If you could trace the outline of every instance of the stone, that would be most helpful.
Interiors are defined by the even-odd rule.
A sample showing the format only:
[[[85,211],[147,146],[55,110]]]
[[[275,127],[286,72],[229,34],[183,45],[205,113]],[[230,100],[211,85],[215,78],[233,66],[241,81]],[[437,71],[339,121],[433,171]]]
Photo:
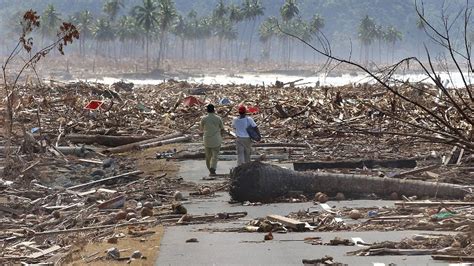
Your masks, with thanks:
[[[111,259],[118,260],[120,257],[120,252],[118,248],[114,247],[107,249],[106,254],[107,259]]]
[[[136,259],[140,259],[142,257],[142,253],[138,250],[137,250],[135,251],[134,251],[130,257],[131,258]]]
[[[142,207],[141,213],[140,211],[141,217],[153,216],[153,210],[152,208],[144,207],[143,209]]]
[[[362,216],[362,215],[359,210],[355,209],[354,209],[350,211],[349,214],[350,218],[351,218],[355,220],[357,220],[361,218]]]
[[[127,213],[126,218],[126,220],[130,221],[132,218],[137,218],[137,215],[135,213],[129,212],[131,213]]]

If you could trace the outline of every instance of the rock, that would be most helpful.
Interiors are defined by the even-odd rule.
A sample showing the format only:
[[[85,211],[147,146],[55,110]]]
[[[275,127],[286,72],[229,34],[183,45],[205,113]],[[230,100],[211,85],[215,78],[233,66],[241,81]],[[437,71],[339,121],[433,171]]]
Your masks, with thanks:
[[[131,218],[131,219],[127,221],[130,223],[134,223],[138,222],[138,219],[136,218]]]
[[[460,242],[458,240],[454,240],[452,244],[451,245],[452,248],[461,248],[462,247]]]
[[[185,214],[185,216],[184,214],[180,220],[183,222],[189,222],[191,221],[193,216],[188,214]]]
[[[52,215],[55,219],[59,219],[61,216],[61,214],[59,210],[54,210],[56,211],[53,211]]]
[[[108,158],[104,160],[102,164],[103,169],[105,169],[111,167],[115,162],[115,160],[111,158]]]
[[[180,191],[176,191],[174,194],[174,200],[176,201],[180,201],[184,199],[184,197]]]
[[[153,209],[153,203],[151,202],[146,201],[148,202],[143,203],[143,207],[144,207],[148,208]]]
[[[141,217],[153,216],[153,210],[152,208],[144,207],[143,209],[142,207],[141,213],[140,211]]]
[[[350,211],[349,214],[350,218],[351,218],[355,220],[357,220],[361,218],[362,216],[362,215],[359,210],[355,209],[354,209]]]
[[[126,220],[130,221],[132,218],[137,218],[137,215],[135,213],[129,212],[131,213],[127,213],[126,218]]]
[[[142,257],[142,253],[138,250],[134,251],[130,257],[130,258],[139,259]]]
[[[125,211],[127,213],[135,213],[135,209],[131,208],[126,208]]]
[[[399,198],[398,194],[396,192],[392,192],[394,193],[391,193],[389,197],[391,201],[392,200],[398,200]]]
[[[104,177],[106,174],[104,170],[100,169],[95,169],[90,175],[93,177]]]
[[[118,242],[118,238],[114,236],[111,237],[107,239],[107,243],[113,244],[117,244]]]
[[[186,243],[195,243],[200,242],[196,239],[198,238],[191,238],[187,240],[186,239]]]
[[[201,189],[200,194],[203,195],[208,195],[212,193],[211,189],[209,187],[205,187]]]
[[[173,212],[176,214],[185,214],[187,213],[187,209],[183,206],[182,205],[181,203],[173,203],[172,206]]]
[[[328,197],[325,193],[322,193],[318,196],[317,201],[321,203],[325,203],[327,202],[329,198]]]
[[[116,214],[116,219],[117,221],[126,219],[127,217],[127,212],[126,212],[122,210],[120,211]]]
[[[345,195],[342,193],[340,192],[336,194],[335,198],[338,202],[339,201],[345,200]]]
[[[269,233],[264,236],[264,240],[273,240],[273,238],[272,231],[269,232]]]
[[[323,193],[321,192],[317,192],[314,197],[315,202],[316,201],[319,201],[318,198],[319,200],[319,196]]]
[[[107,259],[111,259],[118,260],[120,257],[120,252],[118,248],[114,247],[107,249],[106,254]]]

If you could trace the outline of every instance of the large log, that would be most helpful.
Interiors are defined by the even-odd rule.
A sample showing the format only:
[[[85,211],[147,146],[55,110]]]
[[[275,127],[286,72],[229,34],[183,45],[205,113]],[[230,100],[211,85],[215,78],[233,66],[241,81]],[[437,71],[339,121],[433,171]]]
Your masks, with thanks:
[[[73,134],[69,134],[64,137],[64,139],[69,141],[73,143],[90,144],[96,144],[103,145],[109,147],[115,147],[128,144],[145,140],[154,138],[157,136],[148,136],[150,135],[142,136],[124,136],[102,135],[91,135]]]
[[[450,184],[429,182],[413,180],[404,180],[392,178],[382,178],[362,175],[350,174],[341,174],[321,172],[298,172],[273,165],[266,164],[259,162],[251,162],[237,167],[232,171],[230,176],[232,181],[230,190],[230,194],[233,199],[237,201],[270,202],[279,197],[285,196],[289,191],[301,191],[309,195],[318,192],[324,192],[329,195],[334,195],[341,192],[350,197],[359,197],[366,194],[374,193],[382,197],[389,197],[394,191],[399,195],[426,197],[449,198],[462,198],[469,192],[462,186]]]
[[[365,160],[343,161],[330,161],[308,162],[294,162],[294,167],[295,171],[301,171],[323,169],[327,169],[340,168],[338,169],[347,168],[351,169],[360,168],[374,168],[378,166],[388,168],[415,168],[417,164],[415,159],[394,159],[392,160]]]
[[[127,152],[133,150],[138,150],[140,145],[151,143],[164,140],[176,138],[182,136],[182,134],[180,133],[172,133],[174,134],[169,134],[167,135],[141,141],[127,144],[111,148],[108,149],[103,152],[106,153],[120,153]]]

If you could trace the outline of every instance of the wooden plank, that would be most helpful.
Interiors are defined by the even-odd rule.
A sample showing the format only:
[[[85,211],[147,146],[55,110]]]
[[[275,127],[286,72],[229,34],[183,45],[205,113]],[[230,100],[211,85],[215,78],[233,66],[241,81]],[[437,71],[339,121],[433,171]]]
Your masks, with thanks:
[[[100,188],[96,191],[99,192],[114,194],[118,192],[116,190],[112,190],[103,188]]]
[[[3,206],[0,205],[0,211],[11,213],[17,215],[23,214],[22,213],[22,212],[18,210],[10,208]]]
[[[44,250],[33,253],[27,256],[27,257],[31,259],[35,259],[43,256],[53,252],[61,249],[61,246],[57,245],[56,245],[54,246],[53,246]]]
[[[115,224],[109,225],[95,226],[89,227],[77,228],[61,230],[53,230],[49,231],[37,232],[33,235],[37,236],[44,235],[63,234],[79,232],[91,230],[97,230],[107,228],[117,227],[121,227],[133,225],[147,224],[156,222],[156,220],[151,220],[147,221],[137,222],[131,223]]]
[[[425,216],[423,215],[398,215],[394,216],[382,216],[369,219],[367,220],[369,221],[373,221],[390,220],[402,220],[411,219],[422,218]]]
[[[143,173],[143,171],[142,171],[136,170],[138,171],[134,171],[118,175],[106,178],[101,179],[99,180],[93,181],[86,183],[66,188],[70,190],[71,190],[83,188],[91,185],[95,185],[98,184],[112,180],[129,176]]]
[[[268,220],[279,222],[288,227],[292,228],[296,230],[304,230],[305,228],[305,223],[300,221],[282,216],[278,215],[268,215],[267,218]]]

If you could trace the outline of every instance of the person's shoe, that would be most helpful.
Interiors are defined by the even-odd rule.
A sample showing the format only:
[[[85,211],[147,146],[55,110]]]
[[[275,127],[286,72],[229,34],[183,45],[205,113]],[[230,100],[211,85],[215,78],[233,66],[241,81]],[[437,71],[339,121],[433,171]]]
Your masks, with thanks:
[[[210,171],[210,175],[216,175],[216,170],[214,168],[210,168],[209,171]]]

